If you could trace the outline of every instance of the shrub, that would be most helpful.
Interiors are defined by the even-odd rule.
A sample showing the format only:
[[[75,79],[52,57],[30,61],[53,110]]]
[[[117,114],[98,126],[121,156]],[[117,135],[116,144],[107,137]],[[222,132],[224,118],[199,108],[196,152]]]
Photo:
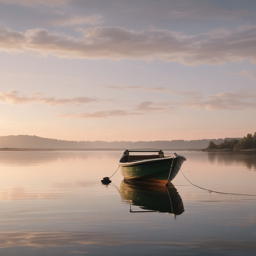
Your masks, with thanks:
[[[213,142],[211,141],[206,149],[232,149],[236,150],[245,149],[250,149],[255,148],[256,150],[256,131],[252,137],[252,134],[249,134],[241,140],[234,139],[230,140],[232,141],[224,140],[224,142],[217,145]]]
[[[214,142],[210,141],[208,146],[207,149],[217,149],[217,146]]]

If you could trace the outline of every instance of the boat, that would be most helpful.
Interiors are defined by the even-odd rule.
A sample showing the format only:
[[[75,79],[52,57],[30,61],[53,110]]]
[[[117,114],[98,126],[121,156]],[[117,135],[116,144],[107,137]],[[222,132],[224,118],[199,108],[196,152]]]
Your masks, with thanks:
[[[139,210],[133,210],[130,206],[130,213],[151,212],[157,212],[173,214],[174,216],[182,214],[184,211],[184,206],[181,198],[174,185],[170,183],[169,186],[159,186],[145,185],[141,185],[141,183],[131,182],[127,180],[123,180],[120,185],[119,192],[122,198],[130,203],[130,205],[138,206],[143,210],[137,211]]]
[[[165,156],[163,150],[151,151],[141,151],[125,150],[119,162],[119,166],[122,176],[127,180],[133,180],[152,183],[155,183],[159,185],[167,185],[175,178],[179,171],[183,163],[187,159],[183,156],[175,154],[171,156]],[[133,155],[129,154],[134,152],[138,153],[151,152],[158,152],[158,154],[153,154],[149,155],[141,154]]]

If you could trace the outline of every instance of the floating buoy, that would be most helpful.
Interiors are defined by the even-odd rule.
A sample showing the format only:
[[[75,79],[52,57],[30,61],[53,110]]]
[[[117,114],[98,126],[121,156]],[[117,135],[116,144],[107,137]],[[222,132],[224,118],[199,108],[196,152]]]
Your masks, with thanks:
[[[105,185],[109,185],[107,184],[111,183],[111,179],[110,181],[109,177],[105,177],[100,181]]]

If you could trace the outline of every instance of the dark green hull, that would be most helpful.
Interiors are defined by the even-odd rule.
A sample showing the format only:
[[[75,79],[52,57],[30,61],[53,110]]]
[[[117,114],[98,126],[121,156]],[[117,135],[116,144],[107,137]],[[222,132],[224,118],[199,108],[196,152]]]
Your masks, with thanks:
[[[140,161],[137,163],[125,163],[126,166],[120,164],[120,169],[121,173],[125,179],[130,180],[141,180],[149,182],[165,184],[170,181],[173,180],[179,171],[182,164],[185,160],[185,158],[181,157],[176,157],[172,158],[168,158],[150,161]]]

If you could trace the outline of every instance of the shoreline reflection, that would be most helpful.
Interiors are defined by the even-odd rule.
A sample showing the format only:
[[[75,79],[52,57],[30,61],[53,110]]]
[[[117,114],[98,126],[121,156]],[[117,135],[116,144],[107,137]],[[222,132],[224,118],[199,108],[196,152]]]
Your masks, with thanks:
[[[249,152],[236,153],[236,154],[233,152],[208,152],[208,159],[211,164],[219,164],[228,166],[236,164],[240,164],[247,167],[247,169],[256,171],[256,155]]]
[[[175,215],[181,215],[184,211],[184,207],[183,202],[179,194],[173,184],[171,184],[167,187],[165,186],[161,186],[142,184],[138,182],[128,182],[127,180],[123,180],[120,185],[119,192],[121,196],[124,200],[129,201],[131,205],[135,205],[139,207],[145,211],[134,211],[130,210],[132,213],[137,212],[154,212],[169,213]]]

